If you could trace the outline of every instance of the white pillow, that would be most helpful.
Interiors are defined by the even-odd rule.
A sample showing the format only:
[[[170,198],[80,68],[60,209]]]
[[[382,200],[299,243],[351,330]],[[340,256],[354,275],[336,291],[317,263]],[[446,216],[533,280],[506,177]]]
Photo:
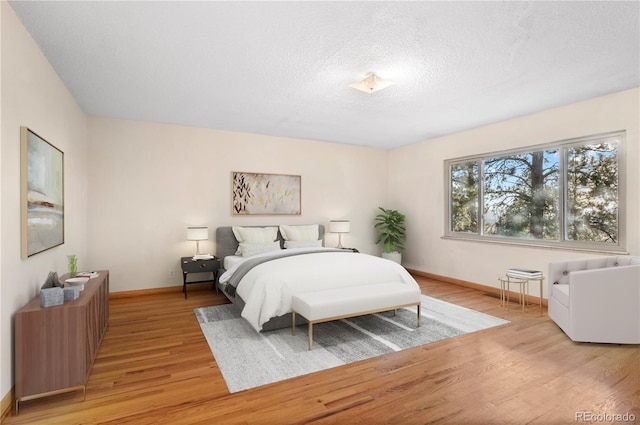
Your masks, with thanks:
[[[284,246],[285,244],[285,248],[290,248],[288,249],[297,248],[318,247],[322,247],[322,240],[317,240],[315,241],[285,241]]]
[[[240,243],[240,248],[243,257],[248,257],[269,252],[281,250],[279,241],[275,241],[273,242],[251,243]]]
[[[277,237],[278,227],[245,227],[233,226],[232,230],[239,244],[246,243],[263,243],[276,241]],[[236,252],[236,255],[241,255],[242,251],[240,246]]]
[[[317,241],[319,238],[319,229],[317,224],[312,225],[300,225],[296,226],[280,225],[280,231],[285,241]]]

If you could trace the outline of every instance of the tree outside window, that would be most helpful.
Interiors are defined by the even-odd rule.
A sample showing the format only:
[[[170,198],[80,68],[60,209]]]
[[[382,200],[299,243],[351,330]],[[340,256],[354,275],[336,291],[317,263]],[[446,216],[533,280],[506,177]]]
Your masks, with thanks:
[[[478,183],[478,163],[475,161],[458,164],[451,165],[451,192],[452,230],[456,232],[466,232],[477,233],[479,228]]]
[[[557,240],[559,235],[558,218],[558,158],[557,149],[490,158],[484,161],[484,234],[525,238]]]
[[[585,241],[615,244],[618,240],[618,152],[616,139],[600,143],[574,147],[568,149],[567,158],[567,239],[575,241]]]
[[[620,221],[619,212],[619,175],[620,171],[619,148],[624,132],[602,136],[585,138],[564,143],[550,144],[539,147],[458,160],[447,161],[449,171],[448,192],[448,236],[476,236],[490,238],[513,238],[519,240],[559,243],[619,244]]]

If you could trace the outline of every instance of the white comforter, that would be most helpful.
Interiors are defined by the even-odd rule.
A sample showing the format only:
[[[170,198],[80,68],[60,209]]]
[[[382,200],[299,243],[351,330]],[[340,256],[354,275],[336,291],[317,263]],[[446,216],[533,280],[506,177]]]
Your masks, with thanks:
[[[270,319],[291,312],[291,295],[302,293],[316,291],[326,288],[366,285],[391,282],[402,282],[417,287],[417,282],[403,267],[392,261],[365,254],[346,252],[326,252],[324,253],[310,253],[277,259],[258,265],[246,274],[237,286],[237,293],[246,303],[241,315],[258,331],[262,330],[262,325]],[[220,281],[226,283],[237,267],[236,265],[221,276]]]

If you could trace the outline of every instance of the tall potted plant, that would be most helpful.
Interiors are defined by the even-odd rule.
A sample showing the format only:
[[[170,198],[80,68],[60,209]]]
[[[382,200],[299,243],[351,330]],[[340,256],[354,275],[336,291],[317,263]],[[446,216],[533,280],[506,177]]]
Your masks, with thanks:
[[[401,253],[405,251],[406,230],[404,225],[405,215],[395,210],[379,207],[380,212],[375,218],[375,223],[374,227],[379,233],[376,244],[383,242],[382,257],[387,258],[401,264]]]

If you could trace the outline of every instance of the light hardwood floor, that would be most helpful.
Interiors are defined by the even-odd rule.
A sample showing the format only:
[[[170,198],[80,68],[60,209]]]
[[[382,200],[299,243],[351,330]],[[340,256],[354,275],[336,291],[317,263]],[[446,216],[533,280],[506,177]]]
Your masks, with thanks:
[[[21,403],[18,417],[14,412],[3,419],[3,424],[119,424],[383,424],[572,424],[582,422],[576,415],[628,413],[640,421],[640,346],[572,343],[546,315],[540,316],[536,307],[523,315],[502,309],[497,298],[477,290],[416,276],[425,294],[509,320],[510,324],[230,395],[193,313],[193,308],[224,303],[224,297],[208,289],[190,290],[188,301],[179,292],[112,300],[110,324],[89,379],[85,402],[80,392],[60,395]]]

